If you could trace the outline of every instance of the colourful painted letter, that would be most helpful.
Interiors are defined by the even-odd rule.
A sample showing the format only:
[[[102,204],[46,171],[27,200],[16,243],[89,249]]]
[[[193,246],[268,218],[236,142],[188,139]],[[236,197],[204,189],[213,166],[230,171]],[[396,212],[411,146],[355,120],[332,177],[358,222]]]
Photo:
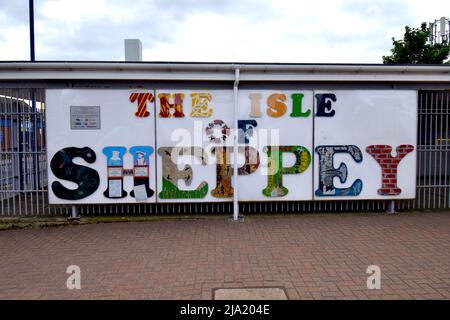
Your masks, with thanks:
[[[267,100],[267,104],[268,106],[267,110],[267,114],[272,117],[280,117],[284,115],[286,113],[287,107],[284,101],[286,101],[286,95],[282,94],[278,94],[276,93],[271,95],[270,95]]]
[[[288,194],[288,189],[283,186],[283,174],[297,174],[306,171],[311,162],[311,156],[309,151],[305,147],[299,146],[267,146],[264,151],[268,154],[269,160],[269,166],[268,183],[266,188],[261,192],[268,197],[282,197]],[[296,158],[295,164],[291,167],[287,168],[283,167],[283,154],[288,152],[294,154]]]
[[[238,142],[242,144],[249,144],[249,139],[253,134],[253,129],[258,126],[256,120],[238,120],[238,130],[239,128],[238,137]]]
[[[316,116],[321,117],[333,117],[335,114],[335,110],[332,110],[332,105],[331,101],[335,102],[337,101],[336,96],[335,94],[317,94],[315,95],[317,102],[317,109]]]
[[[104,153],[107,159],[107,171],[108,187],[104,192],[104,196],[108,198],[122,198],[127,196],[127,192],[123,189],[123,182],[124,170],[123,157],[126,152],[126,148],[122,146],[108,146],[103,149],[103,153]]]
[[[184,94],[182,93],[175,93],[171,94],[167,93],[161,93],[157,95],[160,100],[160,111],[159,116],[163,118],[175,117],[180,118],[180,117],[184,117],[183,108],[183,104]],[[174,103],[173,104],[169,103],[169,101],[172,97],[174,99]],[[172,109],[173,107],[174,111],[173,116],[170,112],[171,107]]]
[[[311,113],[311,109],[306,110],[308,111],[303,112],[302,109],[302,103],[304,95],[305,94],[299,93],[295,93],[290,97],[292,97],[293,105],[293,110],[291,114],[289,115],[292,117],[309,117]]]
[[[81,148],[73,147],[69,147],[61,150],[56,153],[51,160],[50,165],[51,170],[57,178],[73,182],[77,184],[78,188],[74,190],[66,188],[58,181],[53,182],[51,186],[52,190],[56,197],[67,200],[79,200],[88,197],[96,191],[100,184],[100,178],[98,172],[91,168],[73,163],[72,159],[79,157],[90,163],[94,163],[96,160],[96,154],[91,148],[87,147]]]
[[[130,192],[130,196],[135,197],[135,188],[144,188],[147,198],[153,197],[154,191],[150,187],[149,183],[150,169],[150,156],[155,150],[150,146],[133,146],[130,150],[130,152],[133,156],[133,161],[134,169],[133,167],[134,189]]]
[[[249,97],[251,101],[251,111],[249,115],[251,117],[262,117],[262,114],[260,110],[260,103],[261,97],[262,97],[260,93],[251,93],[250,92]]]
[[[208,93],[191,93],[192,107],[192,109],[190,115],[192,117],[210,117],[213,113],[213,108],[209,106],[209,103],[212,99],[212,95]]]
[[[319,156],[319,187],[315,192],[316,196],[356,196],[361,193],[363,184],[360,179],[355,180],[351,186],[347,188],[336,188],[333,183],[334,177],[338,177],[342,183],[345,183],[347,176],[347,166],[343,163],[341,163],[338,169],[335,169],[333,163],[333,158],[335,153],[348,153],[357,163],[361,162],[363,158],[361,150],[357,146],[351,145],[338,145],[334,146],[319,146],[314,149]]]
[[[216,187],[211,191],[211,195],[217,198],[225,198],[232,197],[234,192],[231,182],[231,178],[233,175],[233,168],[230,157],[233,147],[223,147],[219,146],[213,148],[212,151],[216,156]],[[260,163],[258,151],[254,148],[249,146],[238,147],[238,152],[240,153],[244,152],[245,158],[245,162],[243,166],[238,169],[238,175],[248,175],[254,172],[258,169]]]
[[[377,191],[379,195],[399,195],[402,190],[398,187],[397,182],[397,170],[398,166],[401,161],[406,155],[414,150],[414,145],[401,145],[396,148],[397,157],[392,157],[391,153],[392,147],[388,145],[371,145],[366,148],[366,150],[378,163],[381,167],[382,171],[382,183],[381,188]]]
[[[152,93],[132,93],[129,98],[130,102],[134,102],[137,100],[138,104],[138,108],[135,114],[138,117],[147,117],[151,114],[147,111],[147,101],[152,102],[154,102],[154,97]]]
[[[177,168],[177,160],[178,156],[189,155],[195,156],[199,158],[203,164],[207,164],[207,155],[202,147],[162,147],[157,150],[162,159],[162,190],[159,194],[159,197],[163,199],[194,199],[203,198],[206,196],[208,189],[208,184],[204,181],[194,190],[180,190],[178,187],[178,180],[184,180],[187,185],[190,185],[192,181],[193,175],[192,167],[186,164],[182,171]]]

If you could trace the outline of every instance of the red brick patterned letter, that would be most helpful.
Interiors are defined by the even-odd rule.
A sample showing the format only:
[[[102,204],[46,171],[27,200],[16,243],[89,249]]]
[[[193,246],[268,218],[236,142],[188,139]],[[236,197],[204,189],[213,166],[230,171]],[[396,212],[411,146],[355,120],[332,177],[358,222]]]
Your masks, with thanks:
[[[392,147],[388,145],[371,145],[366,148],[367,152],[378,162],[381,167],[382,171],[382,185],[378,192],[379,195],[398,195],[401,193],[401,189],[397,185],[397,169],[400,162],[406,155],[414,150],[414,146],[410,145],[401,145],[396,148],[397,156],[393,158],[391,154]]]

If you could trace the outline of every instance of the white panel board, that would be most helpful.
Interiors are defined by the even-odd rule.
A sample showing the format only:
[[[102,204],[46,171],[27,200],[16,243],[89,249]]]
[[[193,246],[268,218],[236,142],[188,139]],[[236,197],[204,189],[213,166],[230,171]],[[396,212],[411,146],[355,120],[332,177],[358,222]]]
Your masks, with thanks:
[[[409,90],[340,90],[338,91],[315,91],[315,105],[314,144],[315,149],[314,164],[314,180],[315,200],[370,199],[409,199],[415,197],[416,177],[417,121],[417,92]],[[392,146],[391,156],[396,157],[396,148],[401,145],[413,146],[413,151],[405,155],[398,165],[397,172],[397,183],[402,192],[394,195],[389,192],[378,192],[382,187],[382,167],[368,151],[367,147],[372,145],[385,146]],[[318,146],[356,146],[361,151],[362,159],[355,159],[346,151],[335,154],[333,158],[333,169],[337,169],[344,162],[347,170],[342,167],[341,174],[347,171],[345,182],[341,182],[337,176],[333,177],[336,172],[327,175],[329,180],[333,181],[334,188],[325,185],[319,186],[320,175],[319,168],[320,159],[317,150]],[[329,94],[329,96],[323,96],[330,109],[326,108],[325,113],[335,112],[333,116],[318,116],[319,103],[317,98],[318,94]],[[350,196],[346,192],[337,190],[337,188],[350,188],[359,178],[362,183],[361,189],[356,182]],[[335,96],[335,102],[331,95]]]
[[[156,109],[157,147],[159,151],[157,162],[158,202],[214,202],[229,201],[233,198],[221,198],[213,196],[211,192],[216,186],[216,157],[211,151],[211,147],[223,145],[219,143],[211,143],[206,132],[207,125],[219,119],[231,129],[233,125],[233,90],[216,90],[200,89],[196,90],[182,89],[156,90]],[[168,159],[163,159],[164,155],[160,148],[175,147],[182,147],[190,149],[194,147],[204,151],[206,155],[204,164],[199,157],[192,156],[192,152],[173,160],[176,164],[179,171],[184,171],[185,173],[170,170],[167,166]],[[169,93],[167,102],[172,105],[169,110],[170,117],[160,116],[162,102],[161,97]],[[175,184],[182,192],[174,191],[163,196],[163,184],[169,184],[172,190]],[[175,117],[175,99],[182,101],[182,109],[183,117],[179,114]],[[232,146],[232,138],[231,133],[224,146]],[[200,190],[194,194],[185,191],[191,191]],[[177,94],[182,96],[176,98]],[[164,180],[162,175],[166,176]]]
[[[109,90],[97,89],[47,89],[46,94],[46,113],[49,190],[49,200],[51,204],[84,203],[136,203],[136,198],[129,195],[135,186],[133,174],[134,162],[149,165],[148,187],[156,192],[155,151],[150,155],[147,164],[145,158],[149,155],[144,155],[143,159],[134,159],[130,149],[137,146],[143,146],[155,149],[155,130],[154,103],[148,101],[147,108],[150,113],[148,117],[137,117],[135,113],[137,109],[137,102],[130,102],[130,93],[147,92],[153,93],[153,90],[136,91],[120,89]],[[60,182],[64,187],[74,190],[78,187],[75,183],[56,177],[51,168],[51,160],[61,150],[69,147],[83,148],[88,147],[97,155],[94,163],[88,163],[79,157],[73,159],[73,163],[91,168],[99,174],[99,185],[93,193],[81,199],[62,199],[53,192],[52,184]],[[122,155],[117,153],[111,164],[119,164],[121,159],[124,169],[129,169],[128,175],[123,176],[123,179],[108,179],[107,157],[103,152],[104,148],[109,146],[120,146],[126,148],[126,152]],[[108,171],[111,177],[120,177],[124,172],[116,166],[111,166]],[[141,191],[137,200],[147,202],[156,202],[155,194],[149,197],[143,198]],[[60,169],[64,168],[69,175],[73,169],[69,166],[62,165],[64,156],[59,163],[55,163]],[[114,198],[114,196],[121,196],[120,192],[121,188],[126,191],[127,196]],[[108,186],[111,198],[106,197],[104,193]],[[100,109],[100,118],[95,117],[95,109]],[[136,171],[145,170],[145,166],[136,166]],[[86,118],[82,113],[86,111]],[[138,147],[134,152],[139,152]]]
[[[50,89],[46,91],[49,191],[49,199],[51,204],[86,203],[185,202],[216,202],[232,200],[232,138],[234,97],[231,89],[218,90],[181,88],[156,90],[100,89]],[[248,123],[251,134],[239,141],[239,201],[256,201],[366,199],[408,199],[415,198],[417,121],[417,92],[409,90],[349,90],[327,91],[266,89],[262,90],[238,90],[238,120]],[[216,155],[219,147],[228,147],[229,165],[220,167]],[[133,94],[145,94],[153,96],[145,104],[148,115],[137,100],[130,99]],[[248,162],[243,151],[245,147],[258,151],[259,162]],[[185,155],[167,158],[167,151],[180,146]],[[278,156],[269,157],[267,146],[271,147],[272,154],[281,152],[282,175],[277,169]],[[402,146],[403,158],[395,160],[397,146]],[[220,138],[227,136],[226,142],[211,140],[211,134]],[[69,181],[64,177],[72,177],[78,184]],[[397,168],[388,166],[399,163]],[[213,128],[206,130],[211,123]],[[390,145],[392,153],[387,152]]]
[[[253,129],[253,133],[248,138],[248,146],[255,148],[259,152],[260,160],[259,168],[250,175],[239,175],[239,201],[271,201],[294,200],[313,200],[312,191],[313,167],[312,163],[313,147],[313,92],[302,90],[239,90],[239,120],[255,120],[257,124]],[[300,146],[305,148],[309,154],[310,160],[305,171],[292,174],[282,174],[282,184],[286,191],[281,191],[275,182],[273,189],[268,188],[269,182],[268,153],[263,149],[267,146]],[[282,154],[283,167],[290,167],[295,164],[296,156],[291,152],[286,152]],[[273,102],[283,102],[287,109],[283,112],[272,109]],[[296,101],[299,114],[294,114],[294,95],[297,95]],[[260,106],[252,112],[252,99],[254,105]],[[263,189],[267,189],[271,193],[263,194]],[[243,147],[245,140],[239,144]],[[259,116],[254,116],[258,113],[259,109]],[[272,99],[272,103],[268,100]]]

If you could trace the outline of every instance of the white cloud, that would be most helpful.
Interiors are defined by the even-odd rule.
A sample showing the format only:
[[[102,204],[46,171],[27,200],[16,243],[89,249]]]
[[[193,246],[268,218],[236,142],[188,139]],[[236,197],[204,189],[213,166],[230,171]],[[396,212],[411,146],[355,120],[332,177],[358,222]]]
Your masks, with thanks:
[[[180,0],[165,1],[161,0],[136,0],[132,2],[125,0],[36,0],[36,59],[41,60],[123,60],[123,38],[139,38],[143,41],[144,60],[176,61],[296,62],[307,63],[339,62],[352,63],[380,63],[382,55],[389,53],[392,37],[402,38],[405,24],[418,27],[422,21],[430,21],[450,13],[450,2],[435,0],[422,1],[416,0],[399,0],[395,1],[381,0],[304,1],[286,0],[238,0],[234,1]],[[14,1],[0,0],[0,60],[18,60],[27,59],[29,55],[27,1]]]
[[[22,25],[17,27],[3,27],[2,30],[3,35],[0,39],[0,60],[25,60],[29,59],[30,46],[29,45],[29,37],[28,39],[29,32],[27,27]]]

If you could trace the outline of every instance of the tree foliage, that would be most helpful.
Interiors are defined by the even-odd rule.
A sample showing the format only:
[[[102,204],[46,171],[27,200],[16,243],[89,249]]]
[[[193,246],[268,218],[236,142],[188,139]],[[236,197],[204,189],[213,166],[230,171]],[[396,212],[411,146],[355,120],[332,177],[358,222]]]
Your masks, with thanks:
[[[431,29],[427,28],[426,23],[422,23],[421,28],[411,28],[408,26],[405,27],[405,32],[403,40],[396,40],[392,37],[393,45],[390,56],[383,56],[383,64],[443,64],[449,55],[450,49],[449,43],[441,43],[433,44],[427,43],[429,37],[431,33]]]

